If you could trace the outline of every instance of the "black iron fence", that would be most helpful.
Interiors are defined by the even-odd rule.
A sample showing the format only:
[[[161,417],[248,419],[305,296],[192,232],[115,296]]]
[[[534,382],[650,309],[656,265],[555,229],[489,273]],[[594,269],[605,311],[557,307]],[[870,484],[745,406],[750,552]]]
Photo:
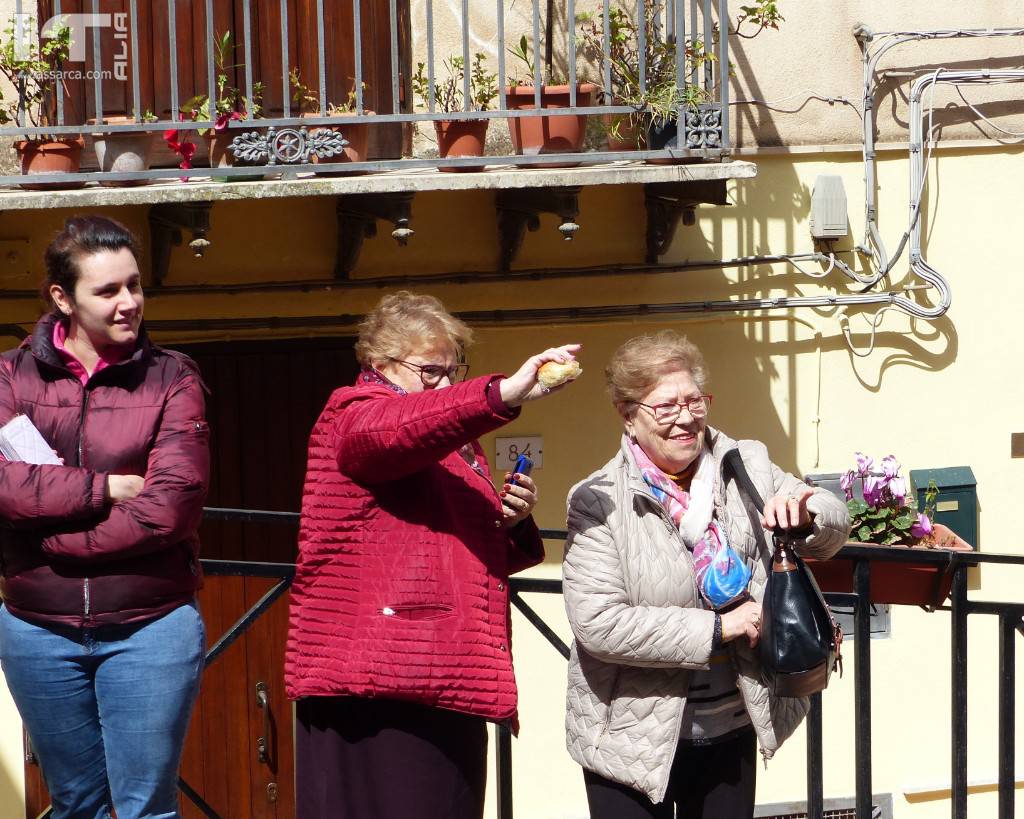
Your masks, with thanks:
[[[879,561],[931,567],[952,576],[951,603],[934,611],[948,613],[952,620],[950,654],[952,661],[951,735],[952,744],[951,773],[952,792],[951,819],[967,819],[968,620],[971,615],[995,617],[998,624],[998,819],[1013,819],[1015,808],[1015,773],[1014,728],[1016,697],[1015,666],[1016,639],[1024,635],[1024,603],[981,601],[968,599],[968,569],[981,566],[1024,566],[1024,555],[945,551],[937,549],[901,549],[882,555],[875,549],[849,544],[834,558],[854,562],[852,593],[827,593],[830,604],[854,608],[854,723],[856,819],[873,819],[872,795],[871,644],[869,637],[872,562]],[[294,576],[293,564],[203,560],[204,572],[209,576],[267,577],[279,580],[207,651],[207,668],[260,617],[290,586]],[[807,724],[807,819],[824,819],[822,694],[813,696]],[[521,595],[534,593],[562,594],[560,579],[511,578],[510,601],[565,660],[569,657],[569,647]],[[497,725],[496,776],[498,819],[514,819],[511,731],[507,725]],[[207,508],[205,519],[257,523],[296,523],[297,513],[215,508]],[[184,780],[179,780],[181,791],[210,819],[221,818]],[[564,530],[540,530],[545,540],[564,540],[567,534]]]
[[[728,154],[729,26],[727,0],[645,0],[587,3],[596,9],[581,14],[573,0],[537,0],[516,7],[507,0],[462,0],[456,42],[435,24],[434,0],[425,0],[424,14],[412,19],[409,3],[398,0],[321,0],[305,5],[244,0],[227,10],[219,0],[168,0],[147,4],[129,0],[126,11],[112,13],[100,0],[53,0],[38,5],[53,13],[48,21],[35,20],[17,0],[11,60],[0,51],[0,69],[17,90],[17,108],[8,107],[0,135],[31,141],[180,131],[168,144],[177,151],[190,132],[230,136],[229,159],[216,177],[262,178],[268,164],[293,174],[392,170],[398,168],[480,166],[480,159],[460,154],[442,158],[399,157],[373,160],[353,153],[362,128],[398,123],[507,121],[514,151],[487,159],[488,164],[537,166],[627,159],[718,158]],[[518,122],[540,119],[585,125],[586,116],[609,117],[615,139],[588,151],[578,141],[525,146]],[[33,179],[33,183],[135,182],[211,175],[207,168],[101,168],[100,172],[51,172]],[[19,184],[21,176],[0,176],[0,185]],[[474,53],[483,40],[490,55]]]

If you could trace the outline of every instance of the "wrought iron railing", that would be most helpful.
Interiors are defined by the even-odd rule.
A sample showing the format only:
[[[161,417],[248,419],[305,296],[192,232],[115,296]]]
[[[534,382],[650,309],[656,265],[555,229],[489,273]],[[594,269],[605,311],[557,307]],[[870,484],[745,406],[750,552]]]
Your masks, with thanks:
[[[892,550],[891,554],[879,554],[879,550],[848,544],[833,558],[853,561],[854,588],[850,594],[827,593],[831,605],[851,606],[854,611],[854,724],[856,819],[873,819],[872,799],[871,650],[870,629],[871,565],[874,560],[929,567],[952,574],[951,603],[935,610],[949,612],[952,620],[950,654],[952,661],[951,733],[951,819],[967,819],[967,740],[968,706],[967,623],[970,615],[990,615],[998,619],[998,819],[1013,819],[1015,807],[1015,769],[1014,736],[1016,694],[1015,671],[1016,640],[1024,634],[1024,603],[968,600],[968,569],[985,565],[1024,566],[1024,555],[917,549]],[[295,572],[292,564],[202,560],[205,575],[273,578],[279,580],[207,651],[207,668],[235,641],[290,587]],[[813,695],[807,723],[807,819],[824,818],[822,694]],[[510,582],[510,601],[565,660],[570,648],[522,597],[523,593],[562,594],[561,580],[513,577]],[[511,731],[506,724],[497,725],[496,778],[498,819],[514,818]],[[204,519],[257,523],[297,523],[297,513],[237,509],[207,508]],[[180,789],[208,819],[220,819],[219,815],[185,780],[179,780]],[[547,540],[564,540],[567,534],[564,530],[540,530]],[[38,819],[50,816],[48,809]]]
[[[354,126],[471,120],[508,120],[510,129],[520,118],[615,116],[648,124],[670,122],[676,133],[660,148],[570,149],[568,153],[522,152],[486,157],[485,164],[547,166],[632,159],[719,158],[729,153],[727,0],[596,0],[588,49],[584,49],[576,0],[547,0],[543,13],[539,0],[511,24],[509,0],[462,0],[458,42],[450,47],[466,69],[453,87],[462,103],[442,105],[438,90],[449,78],[438,66],[439,38],[431,0],[426,0],[424,20],[410,21],[407,2],[386,0],[390,73],[385,110],[369,111],[363,66],[371,56],[366,45],[366,0],[316,0],[310,18],[294,19],[288,0],[263,5],[241,0],[240,36],[227,59],[219,50],[224,33],[215,26],[215,0],[166,0],[166,31],[152,31],[153,42],[140,42],[139,0],[129,0],[127,12],[112,15],[101,0],[82,0],[83,13],[66,16],[76,53],[49,60],[59,80],[41,89],[25,71],[17,82],[21,103],[0,135],[26,140],[223,127],[231,135],[236,164],[216,169],[216,177],[263,178],[269,164],[284,175],[482,165],[474,157],[360,159],[342,158]],[[32,183],[135,182],[211,176],[207,167],[34,175]],[[471,47],[494,21],[497,27],[491,42],[494,95],[482,111],[471,75]],[[352,27],[352,86],[331,98],[332,42],[341,18]],[[151,72],[166,72],[161,82],[166,101],[157,118],[146,119],[141,90]],[[294,34],[299,25],[316,43],[306,87],[296,75]],[[37,56],[39,23],[28,17],[21,0],[16,0],[17,32],[25,39],[26,56]],[[518,78],[532,93],[507,86],[518,32],[526,38],[527,54]],[[127,112],[128,123],[109,123],[112,78],[105,67],[113,64],[124,87],[117,92],[118,105]],[[70,111],[66,72],[73,72],[76,91],[96,125]],[[413,44],[425,54],[419,78],[423,101],[418,107],[412,101]],[[542,107],[544,86],[567,85],[567,107]],[[262,90],[273,89],[274,111],[260,119],[253,104]],[[187,42],[175,21],[185,4],[194,16]],[[166,65],[147,64],[156,45],[167,55]],[[276,10],[276,18],[256,31],[254,13],[265,15]],[[188,104],[185,94],[203,94],[216,105]],[[222,115],[233,109],[240,118],[218,122],[212,113],[219,108]],[[586,79],[599,88],[593,100],[580,87]],[[0,186],[25,182],[20,176],[0,176]],[[55,19],[62,17],[62,0],[50,0]],[[567,22],[557,35],[551,23],[554,15]],[[219,82],[223,75],[234,94],[229,100]],[[413,27],[409,37],[399,37],[404,19]],[[113,41],[103,26],[119,25]]]

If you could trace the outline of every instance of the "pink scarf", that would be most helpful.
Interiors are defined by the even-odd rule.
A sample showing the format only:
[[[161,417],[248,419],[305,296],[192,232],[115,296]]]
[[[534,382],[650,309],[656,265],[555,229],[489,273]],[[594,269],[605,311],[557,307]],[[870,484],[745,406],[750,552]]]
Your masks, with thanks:
[[[712,608],[719,609],[730,604],[745,594],[752,573],[729,546],[725,532],[713,518],[714,462],[710,455],[702,448],[690,492],[683,491],[671,478],[655,465],[637,443],[630,441],[629,448],[644,480],[680,532],[687,546],[692,550],[697,583],[703,597]]]

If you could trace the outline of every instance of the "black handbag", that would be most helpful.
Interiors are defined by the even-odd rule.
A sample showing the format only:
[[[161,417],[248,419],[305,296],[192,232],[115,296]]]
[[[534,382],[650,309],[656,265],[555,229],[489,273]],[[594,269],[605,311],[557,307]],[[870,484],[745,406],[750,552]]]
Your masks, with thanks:
[[[763,598],[758,649],[762,671],[762,682],[777,697],[802,697],[821,692],[827,687],[831,673],[838,665],[841,674],[841,653],[842,631],[835,621],[813,575],[784,533],[776,530],[773,534],[773,559]],[[740,487],[759,512],[764,509],[764,502],[747,473],[738,450],[733,449],[725,455],[724,464],[732,473]],[[756,526],[764,545],[763,528]]]

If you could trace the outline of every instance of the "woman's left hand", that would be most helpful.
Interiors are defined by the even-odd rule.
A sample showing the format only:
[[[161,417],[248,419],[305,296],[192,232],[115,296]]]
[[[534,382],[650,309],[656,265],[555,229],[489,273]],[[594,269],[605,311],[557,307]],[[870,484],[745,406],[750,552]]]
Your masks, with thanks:
[[[514,526],[529,516],[537,502],[537,493],[536,486],[532,479],[528,476],[517,474],[515,484],[512,484],[512,473],[506,473],[504,479],[505,483],[500,493],[502,504],[503,518],[506,528]]]
[[[790,494],[779,494],[768,500],[763,511],[762,520],[765,527],[769,529],[799,529],[807,527],[811,522],[811,515],[807,508],[807,501],[814,493],[814,488],[805,486]]]

